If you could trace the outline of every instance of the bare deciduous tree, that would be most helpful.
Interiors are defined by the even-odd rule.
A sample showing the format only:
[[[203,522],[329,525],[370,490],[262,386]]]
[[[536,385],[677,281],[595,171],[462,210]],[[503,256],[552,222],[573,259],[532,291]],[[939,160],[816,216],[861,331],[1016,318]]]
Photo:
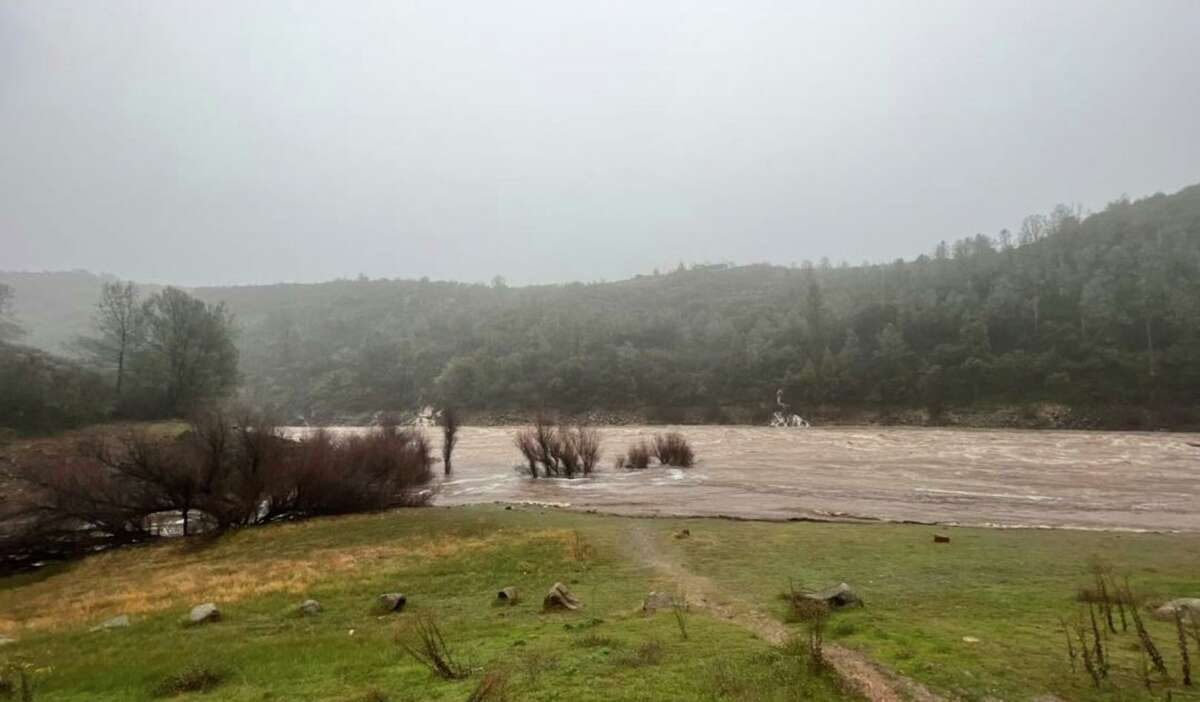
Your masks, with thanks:
[[[449,475],[452,471],[452,454],[458,439],[458,432],[460,425],[457,411],[451,407],[443,409],[441,421],[443,436],[442,454],[445,474]]]
[[[134,283],[108,282],[103,285],[93,318],[93,324],[97,337],[80,337],[76,343],[95,365],[115,370],[115,393],[120,397],[130,357],[144,339],[145,317],[138,301],[138,291]]]

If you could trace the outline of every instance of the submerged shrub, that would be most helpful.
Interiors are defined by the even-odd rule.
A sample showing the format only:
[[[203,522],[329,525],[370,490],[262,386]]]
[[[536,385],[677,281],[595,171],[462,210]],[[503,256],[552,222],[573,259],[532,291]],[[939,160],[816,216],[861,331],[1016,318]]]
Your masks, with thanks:
[[[539,417],[533,426],[517,431],[513,441],[524,458],[531,477],[550,477],[560,477],[573,478],[580,475],[590,475],[599,461],[601,453],[599,432],[595,428],[578,425],[552,424],[543,417]]]
[[[655,449],[655,454],[661,464],[680,467],[691,467],[694,462],[694,452],[683,435],[677,432],[656,435],[654,439]]]
[[[626,454],[618,459],[617,467],[639,470],[649,467],[652,459],[657,459],[659,465],[666,465],[678,467],[691,467],[695,461],[694,452],[683,435],[677,432],[656,435],[649,440],[641,439],[630,445]]]
[[[622,467],[629,469],[644,469],[648,467],[654,454],[654,450],[646,440],[644,439],[631,444],[624,458]]]

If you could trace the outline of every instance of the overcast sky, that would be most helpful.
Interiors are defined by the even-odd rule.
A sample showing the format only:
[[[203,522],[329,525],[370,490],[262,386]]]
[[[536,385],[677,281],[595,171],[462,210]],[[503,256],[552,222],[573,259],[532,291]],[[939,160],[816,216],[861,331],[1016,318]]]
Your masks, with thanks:
[[[1189,0],[980,2],[630,1],[230,2],[4,0],[0,5],[0,270],[88,268],[142,281],[188,284],[311,281],[358,275],[485,281],[500,273],[514,283],[618,278],[684,262],[882,261],[929,252],[937,241],[1019,226],[1022,216],[1066,202],[1097,210],[1123,193],[1136,197],[1200,182],[1200,2]]]

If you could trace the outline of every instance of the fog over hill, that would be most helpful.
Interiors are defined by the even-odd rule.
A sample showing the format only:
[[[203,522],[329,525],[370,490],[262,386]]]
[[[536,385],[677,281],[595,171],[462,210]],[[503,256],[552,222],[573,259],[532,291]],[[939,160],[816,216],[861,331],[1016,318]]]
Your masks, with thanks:
[[[797,407],[847,406],[940,408],[1047,400],[1084,405],[1176,406],[1195,403],[1190,389],[1200,385],[1200,185],[1172,194],[1116,203],[1082,220],[1067,207],[1025,221],[1017,232],[963,239],[913,260],[867,266],[700,265],[616,282],[520,287],[417,280],[345,280],[319,284],[193,288],[195,296],[226,303],[238,319],[244,391],[249,397],[298,418],[344,417],[435,401],[475,408],[701,408],[717,420],[727,406],[764,408],[780,387]],[[29,341],[51,347],[84,330],[101,277],[78,273],[0,275],[16,289],[19,317],[31,331]]]

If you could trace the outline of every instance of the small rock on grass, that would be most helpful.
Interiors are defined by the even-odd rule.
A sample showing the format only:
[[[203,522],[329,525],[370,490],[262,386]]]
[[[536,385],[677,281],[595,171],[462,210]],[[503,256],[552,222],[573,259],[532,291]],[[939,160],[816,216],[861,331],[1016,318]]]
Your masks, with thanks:
[[[129,627],[130,625],[130,620],[128,615],[120,615],[109,619],[91,628],[92,632],[118,628]]]
[[[840,609],[846,607],[859,607],[863,606],[862,600],[852,589],[849,585],[844,582],[826,590],[804,595],[806,598],[824,602],[832,609]]]
[[[395,592],[393,593],[385,593],[379,596],[379,604],[381,608],[388,612],[400,612],[405,606],[407,602],[406,596],[401,593]]]
[[[497,596],[497,602],[501,604],[513,605],[518,603],[520,598],[518,589],[514,587],[506,587],[498,591]]]
[[[543,602],[543,609],[548,611],[557,610],[568,610],[572,611],[577,610],[581,607],[580,601],[559,581],[550,589]]]
[[[1179,598],[1168,601],[1153,611],[1152,617],[1162,621],[1174,622],[1178,611],[1185,623],[1190,621],[1200,623],[1200,598]]]
[[[312,616],[321,612],[321,605],[316,599],[307,599],[298,606],[298,612],[303,615],[308,616]]]
[[[15,639],[4,635],[0,635],[0,646],[2,646],[16,643],[18,641]]]
[[[933,539],[934,543],[950,543],[951,539],[949,535],[943,534],[934,534]]]
[[[205,603],[193,607],[190,612],[187,621],[191,624],[200,624],[219,621],[222,618],[219,610],[214,603]]]

